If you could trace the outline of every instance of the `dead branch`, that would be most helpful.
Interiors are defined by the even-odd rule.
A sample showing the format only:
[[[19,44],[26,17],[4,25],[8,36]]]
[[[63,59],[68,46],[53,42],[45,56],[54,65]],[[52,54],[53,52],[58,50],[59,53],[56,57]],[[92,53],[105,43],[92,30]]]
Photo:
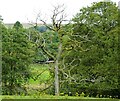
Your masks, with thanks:
[[[39,21],[40,21],[49,29],[55,31],[59,31],[62,25],[62,22],[66,21],[68,21],[64,19],[67,17],[65,13],[65,10],[64,5],[59,5],[57,6],[53,6],[54,9],[52,13],[53,13],[51,17],[52,26],[48,26],[48,25],[45,20],[41,19],[41,17],[40,12],[38,15],[36,21],[39,19]]]

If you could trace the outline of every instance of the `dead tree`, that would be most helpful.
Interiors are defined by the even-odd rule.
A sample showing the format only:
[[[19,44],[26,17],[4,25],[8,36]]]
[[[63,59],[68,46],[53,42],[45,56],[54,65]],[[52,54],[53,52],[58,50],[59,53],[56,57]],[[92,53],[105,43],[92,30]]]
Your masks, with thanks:
[[[65,20],[66,17],[64,5],[59,5],[57,6],[53,6],[54,8],[52,12],[51,20],[52,22],[52,26],[49,26],[46,22],[45,20],[44,22],[44,20],[40,18],[40,15],[38,16],[40,21],[48,28],[53,31],[58,33],[59,39],[60,41],[59,42],[57,55],[55,57],[47,51],[45,49],[43,45],[42,47],[43,51],[48,55],[53,58],[55,62],[54,61],[55,65],[54,69],[55,73],[55,95],[58,96],[59,96],[59,62],[61,54],[62,48],[62,41],[61,40],[63,33],[60,32],[60,31],[62,28],[62,23],[67,20]]]

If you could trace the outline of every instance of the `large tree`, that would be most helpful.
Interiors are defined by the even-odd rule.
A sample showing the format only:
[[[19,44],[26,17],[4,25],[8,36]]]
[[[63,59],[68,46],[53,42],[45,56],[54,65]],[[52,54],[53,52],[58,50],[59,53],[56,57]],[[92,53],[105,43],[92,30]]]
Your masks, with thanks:
[[[22,27],[22,23],[21,25],[20,22],[17,21],[14,25],[12,29],[2,28],[2,88],[3,94],[20,94],[25,92],[24,84],[25,84],[30,76],[30,72],[28,67],[31,62],[32,62],[32,58],[34,53],[33,48],[32,50],[33,45],[28,39],[26,35],[26,30]]]
[[[63,69],[66,74],[65,79],[67,75],[67,77],[70,78],[69,83],[74,84],[69,86],[74,87],[74,86],[79,87],[75,90],[74,88],[74,91],[83,92],[81,91],[92,93],[88,95],[92,95],[96,96],[97,93],[102,93],[104,96],[103,92],[108,91],[108,95],[112,95],[112,90],[114,93],[113,95],[117,95],[118,89],[118,60],[117,56],[118,36],[117,27],[118,29],[118,9],[115,4],[116,3],[110,2],[100,2],[96,3],[93,3],[92,6],[82,8],[78,14],[73,18],[73,33],[74,34],[70,35],[71,40],[66,47],[66,53],[69,53],[65,55],[64,56],[64,62],[63,66],[68,69]]]

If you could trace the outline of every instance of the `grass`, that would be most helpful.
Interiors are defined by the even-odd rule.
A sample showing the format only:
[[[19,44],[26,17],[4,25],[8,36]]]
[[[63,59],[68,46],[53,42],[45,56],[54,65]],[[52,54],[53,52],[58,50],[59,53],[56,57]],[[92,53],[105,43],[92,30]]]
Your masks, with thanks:
[[[103,98],[95,98],[87,97],[83,97],[69,96],[59,96],[47,95],[33,96],[35,95],[31,96],[3,96],[0,98],[5,99],[84,99],[84,101],[87,101],[91,100],[91,99],[96,101],[97,100],[102,101],[100,100],[105,101],[109,101],[107,100],[112,101],[117,101],[115,100],[119,101],[120,101],[120,100],[115,99]],[[90,100],[88,100],[88,99],[89,99]]]
[[[99,100],[99,101],[103,100],[101,101],[120,101],[120,100],[111,99],[107,98],[93,98],[89,97],[75,96],[70,96],[64,95],[66,96],[61,96],[47,95],[39,93],[40,94],[36,94],[36,89],[42,88],[44,88],[45,87],[44,82],[50,79],[51,78],[49,70],[49,65],[47,64],[43,65],[39,64],[31,64],[30,67],[30,69],[34,78],[39,74],[41,73],[42,74],[35,79],[37,80],[35,80],[31,78],[29,80],[29,84],[25,86],[29,86],[27,87],[32,88],[29,90],[30,96],[12,96],[6,95],[0,96],[0,99],[68,99],[72,99],[76,101],[77,99],[79,100],[81,99],[85,101],[91,101],[91,99],[95,101]],[[34,88],[35,88],[34,91],[33,88]],[[67,100],[63,100],[65,101]]]
[[[51,78],[49,69],[49,65],[47,64],[31,64],[30,67],[29,67],[32,74],[32,76],[29,80],[27,85],[26,83],[26,87],[29,95],[32,95],[30,96],[34,95],[37,96],[35,95],[40,95],[41,92],[40,91],[44,89],[50,85],[47,83],[50,78]]]
[[[50,77],[49,66],[46,64],[45,65],[41,65],[41,64],[32,64],[32,65],[30,65],[30,69],[31,69],[32,75],[34,77],[29,79],[29,84],[41,84],[41,83],[44,83],[45,81],[49,80],[51,76]],[[39,75],[40,74],[40,75]],[[33,79],[34,78],[34,79]]]

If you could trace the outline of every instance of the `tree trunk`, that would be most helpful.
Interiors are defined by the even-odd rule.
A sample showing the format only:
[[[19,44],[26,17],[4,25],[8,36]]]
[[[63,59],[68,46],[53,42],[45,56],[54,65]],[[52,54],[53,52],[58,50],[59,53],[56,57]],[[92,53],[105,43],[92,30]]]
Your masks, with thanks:
[[[59,64],[59,61],[62,49],[62,43],[60,43],[58,47],[58,52],[55,63],[55,95],[58,96],[59,96],[59,75],[58,77],[59,71],[59,66],[58,68]]]

